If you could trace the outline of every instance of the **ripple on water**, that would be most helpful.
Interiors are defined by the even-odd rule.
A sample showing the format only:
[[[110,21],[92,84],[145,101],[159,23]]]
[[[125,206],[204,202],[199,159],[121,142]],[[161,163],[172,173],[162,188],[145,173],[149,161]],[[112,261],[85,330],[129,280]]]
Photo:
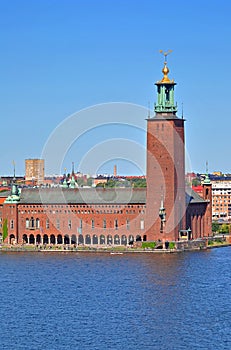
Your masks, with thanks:
[[[230,263],[231,247],[203,252],[196,252],[181,254],[131,254],[111,256],[106,254],[68,254],[0,253],[0,274],[1,278],[0,291],[1,305],[0,312],[1,326],[0,349],[42,350],[63,349],[114,349],[231,349],[231,329],[230,325],[231,311],[229,299],[231,290]]]

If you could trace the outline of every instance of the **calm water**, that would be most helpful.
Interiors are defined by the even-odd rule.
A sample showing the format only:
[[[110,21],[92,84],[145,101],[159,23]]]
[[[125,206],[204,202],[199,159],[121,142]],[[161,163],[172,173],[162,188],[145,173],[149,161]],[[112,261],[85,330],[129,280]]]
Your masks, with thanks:
[[[231,349],[231,247],[202,252],[195,252],[180,254],[146,254],[122,255],[71,253],[0,253],[0,349],[44,350],[63,349],[178,349]]]

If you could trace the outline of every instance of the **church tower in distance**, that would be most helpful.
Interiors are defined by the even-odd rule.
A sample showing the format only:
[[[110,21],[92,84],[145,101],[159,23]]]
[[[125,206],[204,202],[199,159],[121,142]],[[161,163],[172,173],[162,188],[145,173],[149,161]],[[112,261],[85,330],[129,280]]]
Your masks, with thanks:
[[[179,236],[179,231],[185,229],[185,213],[186,209],[185,192],[185,156],[184,133],[184,118],[177,118],[177,106],[174,101],[174,90],[176,83],[168,77],[169,70],[167,66],[167,56],[170,52],[163,53],[165,58],[163,70],[163,79],[155,83],[157,87],[157,101],[154,108],[155,116],[147,118],[147,179],[146,212],[147,214],[146,225],[147,240],[151,241],[153,240],[170,241],[177,240]]]

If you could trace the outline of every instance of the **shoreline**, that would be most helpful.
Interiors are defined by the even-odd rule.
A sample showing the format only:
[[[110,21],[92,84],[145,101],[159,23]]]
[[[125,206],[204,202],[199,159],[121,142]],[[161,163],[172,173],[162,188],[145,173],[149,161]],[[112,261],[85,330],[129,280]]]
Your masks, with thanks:
[[[138,253],[150,254],[151,253],[158,254],[162,253],[163,254],[168,253],[168,254],[188,252],[191,251],[203,251],[212,249],[217,248],[221,248],[231,246],[231,243],[225,242],[226,243],[219,244],[207,245],[203,247],[189,247],[181,249],[145,249],[126,247],[128,248],[118,247],[75,247],[77,248],[71,247],[62,247],[57,249],[53,247],[45,247],[43,246],[39,248],[30,245],[24,246],[16,246],[10,245],[4,246],[0,246],[0,252],[25,253],[95,253],[103,253],[113,255],[131,254]]]

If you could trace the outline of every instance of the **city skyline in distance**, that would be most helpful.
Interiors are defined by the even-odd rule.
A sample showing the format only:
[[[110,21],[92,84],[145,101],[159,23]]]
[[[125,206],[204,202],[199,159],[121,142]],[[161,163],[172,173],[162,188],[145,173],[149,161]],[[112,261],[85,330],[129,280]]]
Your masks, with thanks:
[[[178,117],[182,112],[182,103],[186,120],[186,146],[191,159],[191,170],[204,173],[206,160],[209,164],[209,172],[220,170],[224,172],[230,172],[228,139],[230,122],[227,107],[229,99],[229,71],[227,67],[231,54],[231,50],[228,44],[231,30],[228,16],[231,5],[228,1],[210,3],[209,12],[207,5],[197,1],[184,7],[181,0],[173,4],[168,0],[164,5],[150,1],[138,2],[127,1],[125,5],[121,0],[112,5],[102,1],[71,2],[67,4],[52,1],[41,3],[19,2],[14,1],[14,12],[11,4],[0,3],[2,18],[0,26],[3,34],[1,41],[3,54],[0,67],[1,87],[1,103],[0,109],[3,128],[1,135],[1,145],[2,153],[0,169],[0,175],[10,175],[13,171],[12,160],[16,161],[16,173],[21,175],[25,173],[24,162],[25,158],[40,158],[46,141],[59,124],[71,114],[94,105],[111,102],[126,102],[142,106],[147,109],[149,104],[152,111],[156,98],[156,91],[154,83],[162,77],[163,58],[159,53],[160,49],[167,50],[172,48],[173,52],[168,58],[169,76],[177,82],[175,100],[178,104]],[[72,161],[79,167],[79,154],[85,154],[87,147],[79,145],[76,151],[73,144],[73,153],[68,153],[62,167],[71,168]],[[127,162],[121,161],[121,166],[117,162],[118,174],[133,174],[137,170]],[[85,145],[101,141],[103,134],[95,135],[84,139]],[[135,132],[133,140],[146,147],[142,132]],[[107,162],[101,172],[112,173],[111,163]],[[126,132],[121,128],[115,132],[125,138]],[[147,115],[143,115],[144,126]]]

